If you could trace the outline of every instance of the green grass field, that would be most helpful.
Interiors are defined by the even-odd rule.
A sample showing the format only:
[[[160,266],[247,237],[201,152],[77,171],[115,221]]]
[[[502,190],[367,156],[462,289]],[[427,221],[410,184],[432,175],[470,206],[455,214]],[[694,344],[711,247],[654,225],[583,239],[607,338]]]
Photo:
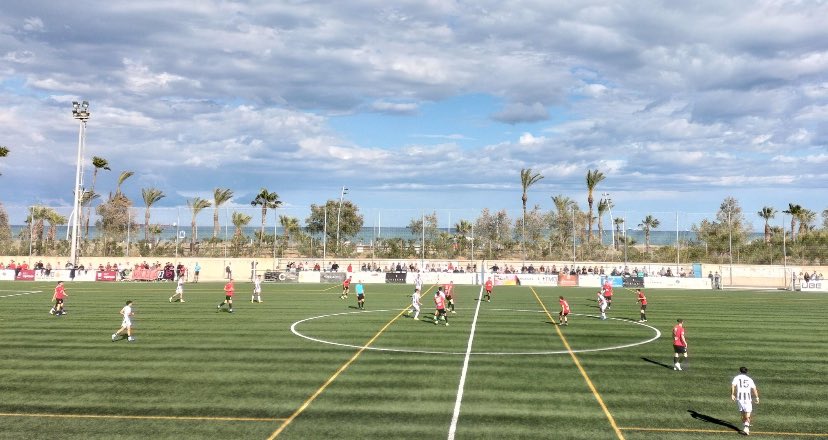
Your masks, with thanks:
[[[595,319],[594,289],[564,288],[496,287],[494,301],[480,303],[470,356],[466,357],[480,287],[457,286],[457,313],[449,315],[450,327],[431,323],[433,288],[425,294],[420,322],[403,316],[412,287],[404,285],[366,285],[366,311],[357,311],[355,297],[340,301],[338,285],[265,284],[263,304],[250,304],[251,283],[237,283],[235,313],[218,312],[215,307],[223,298],[221,283],[187,284],[184,303],[169,303],[173,283],[68,283],[67,316],[53,317],[48,314],[54,284],[0,282],[0,433],[2,439],[426,439],[493,439],[710,439],[738,437],[739,415],[729,396],[730,380],[744,364],[759,387],[762,402],[755,407],[752,436],[791,439],[828,438],[825,317],[828,311],[828,295],[782,292],[648,290],[648,326],[637,324],[638,310],[633,293],[618,288],[609,321]],[[671,329],[678,317],[685,319],[691,356],[684,372],[672,371]],[[135,301],[135,343],[109,340],[121,322],[118,312],[127,298]],[[557,319],[558,295],[567,296],[574,313],[567,328],[552,325],[544,307]],[[464,390],[458,406],[460,382]]]

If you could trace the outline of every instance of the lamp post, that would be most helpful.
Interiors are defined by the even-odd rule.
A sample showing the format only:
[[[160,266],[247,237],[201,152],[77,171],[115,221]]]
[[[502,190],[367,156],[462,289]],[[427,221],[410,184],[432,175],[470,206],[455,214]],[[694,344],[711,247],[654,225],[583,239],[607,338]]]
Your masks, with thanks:
[[[341,209],[344,197],[344,196],[348,191],[348,187],[342,186],[341,193],[337,213],[337,228],[336,232],[337,250],[337,255],[339,254],[340,248],[340,219]]]
[[[80,218],[80,207],[82,199],[82,173],[83,151],[85,147],[85,138],[86,124],[90,116],[88,100],[80,103],[74,100],[72,104],[73,108],[72,114],[74,119],[78,120],[80,124],[76,165],[76,177],[74,191],[74,196],[73,213],[72,217],[74,222],[72,232],[70,254],[70,260],[73,266],[77,266],[78,258],[78,253]]]

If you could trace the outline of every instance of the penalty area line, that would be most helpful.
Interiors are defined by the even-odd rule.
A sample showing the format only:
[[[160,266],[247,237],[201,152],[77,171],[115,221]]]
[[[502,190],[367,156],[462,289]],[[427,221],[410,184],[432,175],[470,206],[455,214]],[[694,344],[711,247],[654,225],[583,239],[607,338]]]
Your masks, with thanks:
[[[86,414],[74,414],[24,413],[0,413],[0,417],[19,417],[42,418],[92,419],[126,419],[149,420],[187,420],[210,421],[238,421],[267,422],[282,421],[286,418],[265,418],[243,417],[224,417],[202,416],[162,416],[140,415],[108,415]]]
[[[657,428],[635,427],[622,427],[618,429],[625,431],[656,432],[689,433],[709,433],[713,434],[724,433],[734,433],[735,431],[731,429],[703,429],[681,428]],[[752,429],[751,434],[771,436],[788,436],[811,437],[824,437],[828,438],[828,433],[814,433],[792,432],[757,431],[756,431]]]

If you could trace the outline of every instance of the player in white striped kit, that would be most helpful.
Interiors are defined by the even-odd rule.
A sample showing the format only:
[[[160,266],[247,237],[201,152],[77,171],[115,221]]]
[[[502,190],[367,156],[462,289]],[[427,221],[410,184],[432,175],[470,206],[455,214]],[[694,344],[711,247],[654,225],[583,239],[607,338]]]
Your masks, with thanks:
[[[748,436],[751,422],[752,405],[754,401],[758,404],[759,398],[758,390],[752,378],[747,375],[748,371],[747,367],[739,367],[740,374],[734,377],[731,384],[731,399],[737,403],[742,417],[743,427],[743,433]]]
[[[421,303],[420,300],[420,289],[416,287],[411,297],[412,302],[411,304],[411,308],[406,315],[410,315],[413,311],[414,315],[413,320],[419,320],[418,315],[419,317]]]
[[[259,303],[263,302],[261,298],[261,281],[262,283],[261,275],[257,275],[257,276],[254,280],[254,284],[253,293],[251,297],[251,303],[255,302]]]

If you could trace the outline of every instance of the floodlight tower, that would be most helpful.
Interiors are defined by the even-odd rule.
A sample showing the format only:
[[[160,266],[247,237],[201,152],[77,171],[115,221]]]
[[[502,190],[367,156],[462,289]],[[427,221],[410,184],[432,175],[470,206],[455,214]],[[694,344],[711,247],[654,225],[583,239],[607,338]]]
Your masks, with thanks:
[[[73,219],[70,255],[70,260],[73,266],[77,266],[78,260],[78,250],[80,226],[80,212],[82,200],[82,183],[83,173],[82,169],[83,159],[83,152],[85,148],[86,130],[86,124],[91,114],[89,110],[89,102],[85,100],[81,102],[73,101],[72,105],[73,109],[72,114],[74,119],[78,120],[80,124],[79,129],[78,148],[76,164],[76,177],[74,190]]]

